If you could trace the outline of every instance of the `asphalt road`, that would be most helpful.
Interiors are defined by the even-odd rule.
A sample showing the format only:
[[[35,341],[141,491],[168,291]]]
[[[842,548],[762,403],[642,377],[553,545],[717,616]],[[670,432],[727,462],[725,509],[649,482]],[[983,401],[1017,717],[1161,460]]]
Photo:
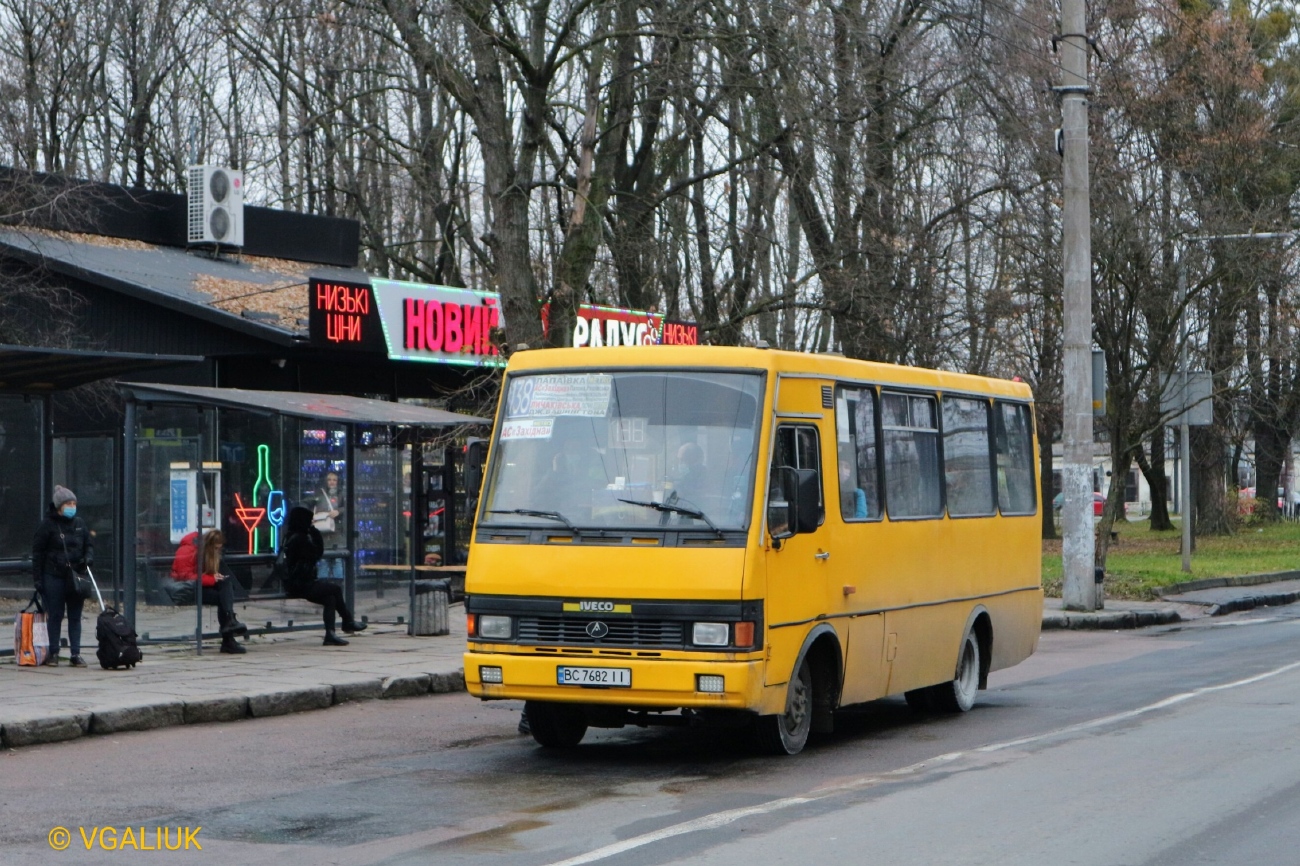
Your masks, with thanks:
[[[673,729],[594,731],[574,753],[550,754],[514,732],[518,705],[480,703],[463,694],[360,704],[294,716],[100,737],[0,753],[0,863],[135,863],[135,850],[85,850],[99,826],[151,846],[163,826],[172,845],[188,827],[203,850],[149,853],[149,859],[248,864],[517,864],[808,863],[832,857],[845,862],[1155,864],[1300,863],[1300,829],[1291,829],[1299,802],[1300,609],[1276,608],[1187,626],[1116,633],[1048,632],[1030,661],[994,676],[972,712],[960,717],[918,718],[897,698],[841,714],[836,731],[793,759],[754,757],[734,734]],[[47,837],[56,825],[70,830],[69,850],[52,852]]]

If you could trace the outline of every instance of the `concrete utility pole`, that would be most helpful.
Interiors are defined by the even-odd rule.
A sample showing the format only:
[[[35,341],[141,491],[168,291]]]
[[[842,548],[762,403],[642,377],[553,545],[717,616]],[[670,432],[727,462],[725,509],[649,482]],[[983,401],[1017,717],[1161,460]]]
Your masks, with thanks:
[[[1066,610],[1085,611],[1098,609],[1097,588],[1094,581],[1095,551],[1092,497],[1093,447],[1091,369],[1092,318],[1091,297],[1091,263],[1087,100],[1089,92],[1088,53],[1084,0],[1062,0],[1061,83],[1056,89],[1062,96],[1064,334],[1063,359],[1063,604]]]

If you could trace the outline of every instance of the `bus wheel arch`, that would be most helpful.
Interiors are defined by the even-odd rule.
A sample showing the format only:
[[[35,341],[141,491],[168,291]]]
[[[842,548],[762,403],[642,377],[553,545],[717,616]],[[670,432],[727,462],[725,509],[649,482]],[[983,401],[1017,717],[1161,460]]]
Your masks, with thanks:
[[[992,620],[988,610],[981,605],[972,612],[967,627],[967,632],[973,632],[978,643],[979,657],[978,688],[982,690],[986,689],[992,658],[993,634]]]
[[[833,714],[838,702],[842,681],[841,650],[837,633],[830,625],[823,623],[814,628],[806,638],[796,660],[787,685],[786,711],[782,714],[758,717],[756,733],[760,750],[773,754],[796,754],[802,750],[811,733],[830,733],[833,729]]]

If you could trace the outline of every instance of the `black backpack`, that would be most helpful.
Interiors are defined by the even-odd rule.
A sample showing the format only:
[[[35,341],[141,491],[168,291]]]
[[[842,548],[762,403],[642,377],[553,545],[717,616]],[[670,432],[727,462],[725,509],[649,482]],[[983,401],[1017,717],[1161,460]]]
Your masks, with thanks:
[[[133,668],[142,658],[142,654],[137,644],[137,635],[123,615],[114,608],[108,607],[97,617],[96,634],[98,642],[97,656],[103,669],[115,669],[121,667]]]

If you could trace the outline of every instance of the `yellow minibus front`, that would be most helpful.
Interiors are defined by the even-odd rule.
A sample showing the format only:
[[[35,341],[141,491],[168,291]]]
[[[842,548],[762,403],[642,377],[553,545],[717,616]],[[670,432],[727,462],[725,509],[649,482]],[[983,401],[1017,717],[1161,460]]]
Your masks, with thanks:
[[[473,535],[466,583],[469,642],[465,658],[466,687],[482,699],[523,699],[533,735],[544,746],[575,746],[589,728],[631,724],[750,723],[765,750],[792,754],[802,749],[811,730],[828,730],[836,707],[905,691],[917,707],[967,709],[990,670],[1020,661],[1036,646],[1041,607],[1034,523],[1032,419],[1026,389],[1013,383],[786,352],[722,347],[624,347],[528,351],[510,358]],[[1005,567],[971,566],[968,550],[941,552],[952,543],[996,549]],[[939,509],[904,495],[919,484],[939,491]],[[959,412],[945,429],[940,409],[946,399]],[[952,472],[943,475],[941,443],[951,454]],[[959,515],[947,514],[944,494],[950,490]]]

